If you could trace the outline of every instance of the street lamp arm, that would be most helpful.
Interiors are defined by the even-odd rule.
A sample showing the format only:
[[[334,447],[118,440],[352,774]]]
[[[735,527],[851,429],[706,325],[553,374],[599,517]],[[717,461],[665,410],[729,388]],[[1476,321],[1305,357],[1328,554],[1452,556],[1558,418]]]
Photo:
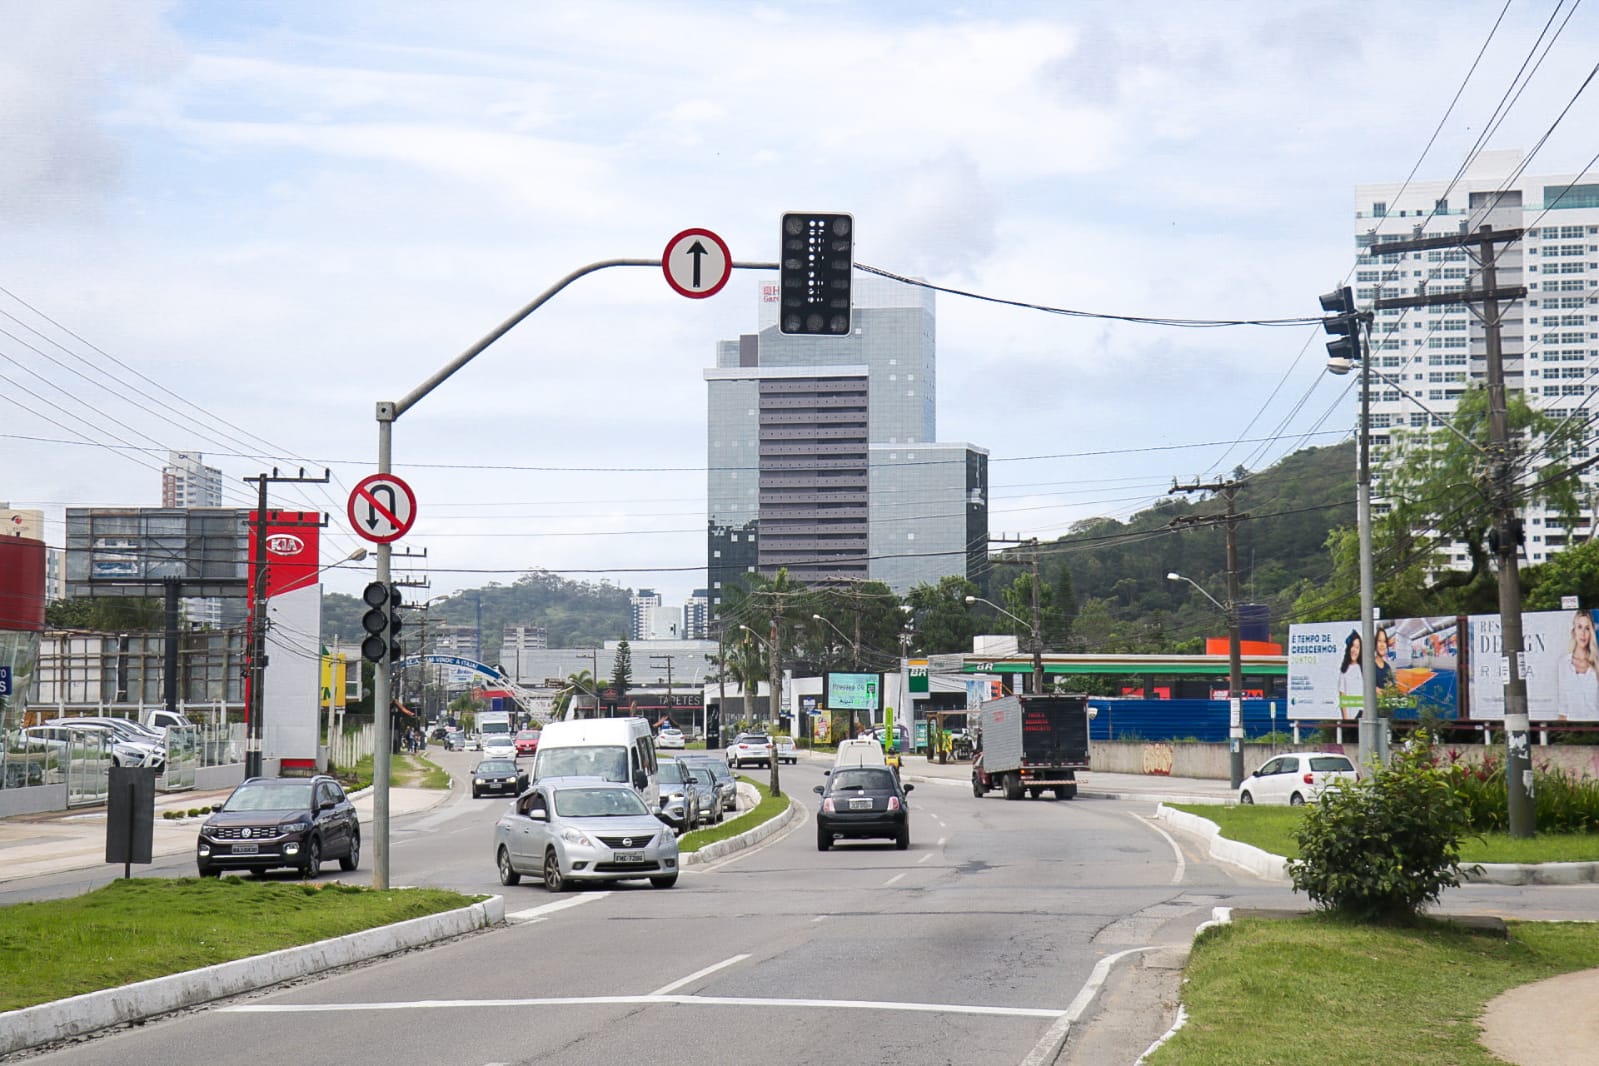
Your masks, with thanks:
[[[1184,581],[1191,585],[1203,595],[1219,609],[1228,613],[1228,608],[1214,597],[1206,590],[1196,582],[1189,578],[1176,572],[1168,572],[1167,579]]]
[[[1026,626],[1030,632],[1035,632],[1032,623],[1016,615],[997,604],[983,597],[971,596],[965,596],[965,602],[969,604],[977,602],[984,603],[1022,625]]]

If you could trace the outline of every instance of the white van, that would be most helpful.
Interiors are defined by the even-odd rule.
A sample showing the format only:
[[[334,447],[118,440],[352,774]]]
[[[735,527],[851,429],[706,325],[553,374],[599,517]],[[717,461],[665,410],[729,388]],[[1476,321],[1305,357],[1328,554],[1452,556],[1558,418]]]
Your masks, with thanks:
[[[531,779],[534,784],[542,779],[569,776],[591,776],[632,785],[651,810],[659,808],[658,764],[650,722],[640,717],[601,719],[565,720],[548,723],[542,730]]]
[[[838,744],[833,770],[864,767],[882,767],[888,765],[881,745],[875,740],[863,738],[841,740]]]

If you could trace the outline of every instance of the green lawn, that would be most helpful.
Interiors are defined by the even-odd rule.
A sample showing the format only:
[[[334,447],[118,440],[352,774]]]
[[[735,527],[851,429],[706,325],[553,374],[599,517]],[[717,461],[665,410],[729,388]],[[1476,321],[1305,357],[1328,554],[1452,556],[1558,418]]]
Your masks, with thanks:
[[[1215,822],[1224,837],[1257,847],[1271,854],[1292,858],[1298,858],[1298,849],[1292,835],[1308,808],[1280,806],[1238,806],[1167,804],[1174,808]],[[1508,833],[1499,832],[1463,839],[1460,859],[1464,863],[1527,863],[1599,861],[1599,834],[1540,834],[1530,838],[1511,838]]]
[[[694,852],[709,844],[739,835],[777,816],[787,808],[791,797],[786,795],[773,799],[768,787],[748,777],[740,776],[739,780],[753,785],[761,797],[760,802],[754,810],[724,819],[722,824],[698,829],[679,837],[679,851],[684,852]]]
[[[1377,928],[1344,923],[1320,913],[1289,919],[1246,918],[1205,932],[1196,943],[1186,969],[1182,995],[1188,1023],[1146,1061],[1152,1066],[1220,1066],[1321,1063],[1381,1066],[1502,1063],[1479,1045],[1475,1021],[1492,998],[1510,988],[1567,972],[1599,966],[1599,924],[1509,922],[1509,938],[1434,921],[1414,929]]]
[[[227,877],[219,879],[124,879],[75,898],[16,904],[0,909],[0,1012],[217,964],[464,907],[483,898],[434,889],[373,890],[334,883],[269,882]]]

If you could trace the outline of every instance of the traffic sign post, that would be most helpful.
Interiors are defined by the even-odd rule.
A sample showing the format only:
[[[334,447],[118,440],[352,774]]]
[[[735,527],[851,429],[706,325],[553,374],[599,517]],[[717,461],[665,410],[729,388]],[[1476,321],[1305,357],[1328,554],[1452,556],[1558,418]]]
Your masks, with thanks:
[[[661,259],[662,270],[669,285],[682,296],[698,299],[712,296],[723,288],[731,276],[732,258],[725,241],[707,229],[691,228],[678,233],[668,243]]]
[[[414,525],[417,510],[415,494],[408,484],[393,474],[381,473],[364,477],[351,492],[348,503],[348,516],[352,527],[359,536],[380,544],[388,544],[404,536]]]

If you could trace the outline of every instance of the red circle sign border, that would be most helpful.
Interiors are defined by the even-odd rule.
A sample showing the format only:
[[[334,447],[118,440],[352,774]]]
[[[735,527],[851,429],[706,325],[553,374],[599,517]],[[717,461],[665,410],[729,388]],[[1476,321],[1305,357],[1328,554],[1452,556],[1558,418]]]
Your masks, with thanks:
[[[715,295],[727,284],[731,277],[733,260],[727,245],[720,236],[707,229],[695,227],[683,230],[670,239],[662,256],[661,265],[664,277],[671,288],[679,294],[692,299],[702,299]],[[672,276],[669,264],[672,251],[679,241],[691,236],[696,236],[708,239],[718,246],[728,266],[718,284],[701,292],[682,287]]]
[[[354,532],[363,538],[378,544],[392,543],[405,535],[414,525],[417,515],[417,510],[415,493],[407,483],[395,474],[371,474],[361,479],[351,491],[347,505],[347,516]],[[356,507],[358,499],[370,499],[363,491],[373,483],[386,483],[395,485],[411,503],[410,514],[406,522],[392,534],[380,536],[364,529],[356,517]]]

